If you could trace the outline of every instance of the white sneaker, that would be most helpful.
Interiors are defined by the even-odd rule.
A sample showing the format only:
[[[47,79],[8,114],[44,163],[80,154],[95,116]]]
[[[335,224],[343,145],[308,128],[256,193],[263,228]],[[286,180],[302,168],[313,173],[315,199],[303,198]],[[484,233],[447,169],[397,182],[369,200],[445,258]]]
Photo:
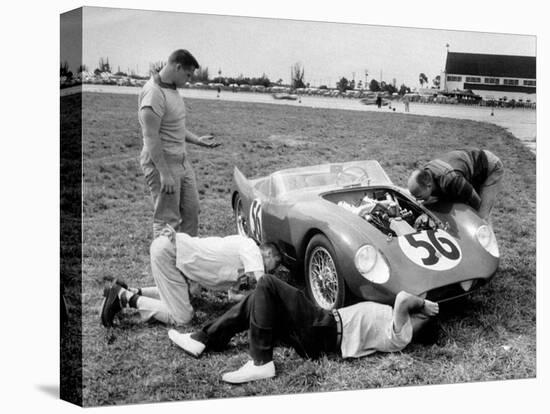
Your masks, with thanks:
[[[222,380],[226,382],[234,384],[238,384],[253,381],[264,379],[271,378],[275,376],[275,367],[273,361],[271,361],[263,365],[256,366],[252,360],[251,360],[239,369],[235,371],[227,373],[222,376]]]
[[[185,352],[194,357],[197,358],[201,355],[205,348],[205,344],[192,338],[191,337],[191,333],[182,334],[177,331],[173,329],[169,329],[168,334],[169,338],[178,346],[184,350]]]

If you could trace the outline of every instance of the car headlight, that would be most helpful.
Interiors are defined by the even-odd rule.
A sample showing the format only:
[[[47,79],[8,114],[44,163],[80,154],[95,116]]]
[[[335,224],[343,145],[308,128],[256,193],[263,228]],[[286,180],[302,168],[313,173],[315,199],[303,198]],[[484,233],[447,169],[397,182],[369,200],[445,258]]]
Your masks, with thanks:
[[[377,251],[373,246],[369,245],[365,245],[360,248],[356,253],[355,258],[355,263],[356,267],[360,273],[368,273],[376,263],[377,259]]]
[[[490,226],[484,224],[477,229],[476,233],[476,237],[478,241],[485,250],[495,257],[499,257],[499,252],[498,247],[494,233],[490,227]]]
[[[371,282],[381,284],[386,282],[389,278],[389,267],[383,257],[376,248],[370,245],[365,245],[358,249],[355,255],[354,262],[357,269],[361,275]]]

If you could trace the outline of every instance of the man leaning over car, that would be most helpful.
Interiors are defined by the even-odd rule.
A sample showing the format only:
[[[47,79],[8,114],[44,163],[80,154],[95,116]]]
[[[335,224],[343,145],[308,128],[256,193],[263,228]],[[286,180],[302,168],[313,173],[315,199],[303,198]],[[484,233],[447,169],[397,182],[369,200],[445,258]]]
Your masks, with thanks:
[[[504,170],[501,160],[495,155],[489,151],[476,148],[469,148],[448,152],[429,162],[421,168],[413,171],[408,180],[408,188],[411,194],[419,200],[429,203],[438,199],[461,202],[470,205],[482,219],[489,221],[491,211],[498,194],[502,189]]]

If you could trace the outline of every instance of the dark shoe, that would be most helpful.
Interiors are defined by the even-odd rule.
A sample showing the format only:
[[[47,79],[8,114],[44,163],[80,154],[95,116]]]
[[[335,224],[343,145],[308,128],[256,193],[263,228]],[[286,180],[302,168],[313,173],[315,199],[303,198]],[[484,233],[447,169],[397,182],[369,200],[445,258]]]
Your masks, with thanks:
[[[101,310],[101,322],[103,326],[108,327],[112,327],[114,318],[117,313],[121,311],[122,307],[118,295],[122,287],[114,282],[110,287],[106,287],[104,290],[104,298]]]
[[[142,291],[141,288],[137,288],[129,287],[127,283],[121,279],[115,278],[113,282],[114,283],[127,290],[134,294],[140,295],[141,296],[142,295]]]
[[[125,283],[122,279],[116,278],[113,281],[113,283],[127,290],[128,290],[128,286],[126,282]]]

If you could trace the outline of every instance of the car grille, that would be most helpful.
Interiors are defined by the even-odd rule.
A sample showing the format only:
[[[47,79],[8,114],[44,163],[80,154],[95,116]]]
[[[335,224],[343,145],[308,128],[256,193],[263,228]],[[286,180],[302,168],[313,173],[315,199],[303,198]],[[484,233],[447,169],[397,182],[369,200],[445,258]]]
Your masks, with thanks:
[[[464,290],[459,283],[444,286],[432,290],[427,293],[427,299],[433,301],[441,302],[468,295],[476,290],[484,284],[484,279],[476,279],[468,291],[464,291]]]

